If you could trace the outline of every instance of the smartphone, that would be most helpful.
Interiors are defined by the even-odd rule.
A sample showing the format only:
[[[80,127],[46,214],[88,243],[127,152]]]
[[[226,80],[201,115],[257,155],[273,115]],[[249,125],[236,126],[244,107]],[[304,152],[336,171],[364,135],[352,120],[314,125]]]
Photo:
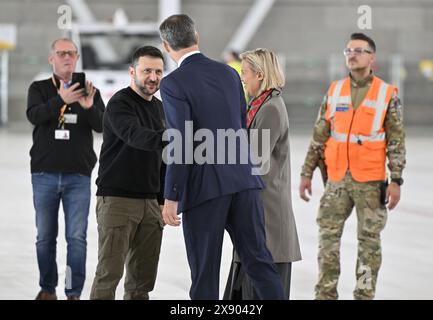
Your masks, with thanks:
[[[77,89],[84,89],[84,95],[87,95],[86,88],[86,86],[85,73],[83,72],[72,73],[72,82],[71,84],[79,83],[80,84]]]

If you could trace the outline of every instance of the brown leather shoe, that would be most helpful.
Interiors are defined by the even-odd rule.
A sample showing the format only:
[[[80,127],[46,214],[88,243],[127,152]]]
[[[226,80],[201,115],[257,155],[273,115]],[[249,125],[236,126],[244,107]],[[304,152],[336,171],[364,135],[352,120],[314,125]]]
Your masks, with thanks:
[[[69,296],[68,295],[67,300],[80,300],[80,297],[78,296]]]
[[[40,291],[35,299],[36,300],[57,300],[57,297],[55,293],[52,294],[44,291]]]

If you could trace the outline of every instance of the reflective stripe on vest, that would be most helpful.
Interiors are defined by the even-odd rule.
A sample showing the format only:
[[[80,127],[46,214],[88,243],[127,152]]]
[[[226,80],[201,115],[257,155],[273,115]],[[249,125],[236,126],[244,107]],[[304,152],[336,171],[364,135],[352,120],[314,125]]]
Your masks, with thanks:
[[[358,139],[351,134],[350,142],[367,141],[365,140],[376,141],[385,140],[385,134],[376,134],[381,128],[381,121],[383,112],[386,110],[387,106],[386,99],[386,95],[389,85],[382,80],[379,90],[378,94],[377,101],[365,99],[361,104],[362,105],[376,109],[375,115],[371,131],[371,136],[363,136]],[[339,96],[342,87],[346,78],[338,81],[336,85],[332,96],[328,97],[328,103],[331,105],[329,118],[332,118],[336,111],[337,104],[346,104],[348,105],[352,103],[351,96]],[[331,136],[335,138],[338,141],[342,142],[347,141],[347,135],[345,134],[338,133],[331,129]]]
[[[385,134],[384,132],[379,134],[368,136],[356,135],[352,134],[351,133],[349,142],[356,143],[367,141],[381,141],[385,140]],[[333,130],[331,130],[331,137],[335,139],[336,141],[341,142],[347,142],[347,134],[343,133],[338,133]]]
[[[346,78],[333,83],[328,91],[327,109],[324,117],[330,124],[330,135],[325,148],[325,162],[328,167],[328,174],[330,181],[339,182],[344,176],[348,169],[356,181],[377,181],[385,179],[386,149],[385,131],[383,127],[383,122],[385,118],[388,104],[392,97],[392,93],[396,91],[395,87],[386,83],[375,76],[365,97],[355,111],[352,107],[351,88],[350,78]]]
[[[330,102],[331,106],[330,117],[332,118],[334,115],[336,108],[337,103],[339,102],[341,89],[344,83],[345,79],[341,79],[343,80],[339,80],[336,85],[333,93],[332,98]],[[351,103],[351,99],[350,102],[348,103]]]
[[[341,97],[337,97],[336,100],[335,105],[333,111],[331,110],[333,116],[336,110],[336,105],[339,104],[350,104],[352,103],[351,98],[350,96],[339,96]],[[330,103],[332,109],[333,103],[334,98],[331,96],[332,97],[328,97],[328,103]]]
[[[375,119],[374,117],[373,124],[371,134],[373,134],[381,129],[381,119],[383,111],[385,111],[387,107],[386,102],[386,95],[388,88],[388,84],[386,84],[383,80],[380,86],[378,95],[375,106],[374,107],[376,110]]]

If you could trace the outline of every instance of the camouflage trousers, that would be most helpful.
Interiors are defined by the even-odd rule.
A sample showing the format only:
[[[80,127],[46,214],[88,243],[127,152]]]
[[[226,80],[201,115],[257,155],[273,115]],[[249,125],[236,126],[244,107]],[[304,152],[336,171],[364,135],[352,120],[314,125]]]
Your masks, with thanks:
[[[353,294],[355,299],[374,299],[378,273],[381,263],[381,253],[380,232],[384,229],[387,218],[386,207],[380,202],[380,188],[381,182],[377,181],[363,183],[354,181],[349,172],[339,183],[331,182],[327,183],[324,194],[321,199],[317,222],[319,229],[319,251],[318,255],[319,273],[319,278],[315,288],[315,299],[338,299],[337,285],[340,273],[340,244],[345,222],[350,215],[354,207],[356,207],[357,217],[357,228],[358,250],[356,273],[357,282]]]

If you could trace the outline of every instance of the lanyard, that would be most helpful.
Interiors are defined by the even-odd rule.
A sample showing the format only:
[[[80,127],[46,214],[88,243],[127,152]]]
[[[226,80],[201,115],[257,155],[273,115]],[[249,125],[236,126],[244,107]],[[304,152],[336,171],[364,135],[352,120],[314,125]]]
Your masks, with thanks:
[[[61,107],[60,114],[58,120],[59,121],[58,126],[59,128],[64,129],[64,121],[65,123],[64,113],[66,109],[67,105],[65,104]],[[52,76],[52,80],[53,84],[54,85],[56,89],[58,94],[59,94],[59,88],[58,88],[54,78],[54,76]]]

